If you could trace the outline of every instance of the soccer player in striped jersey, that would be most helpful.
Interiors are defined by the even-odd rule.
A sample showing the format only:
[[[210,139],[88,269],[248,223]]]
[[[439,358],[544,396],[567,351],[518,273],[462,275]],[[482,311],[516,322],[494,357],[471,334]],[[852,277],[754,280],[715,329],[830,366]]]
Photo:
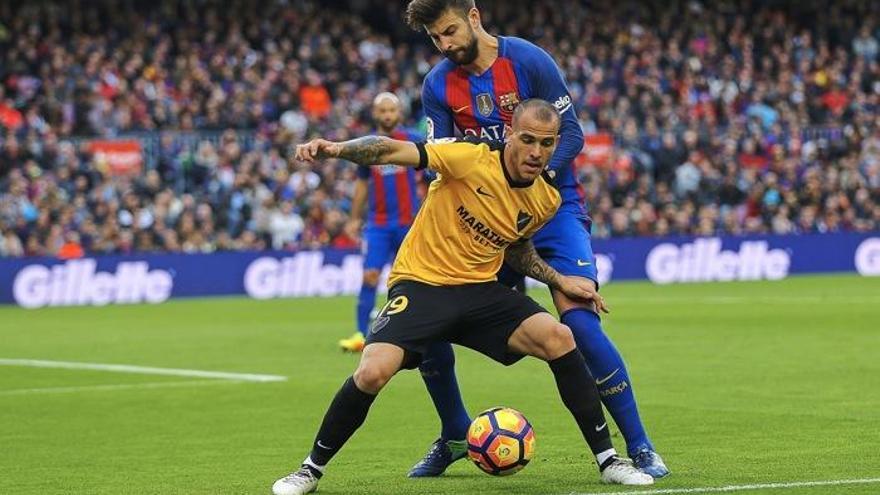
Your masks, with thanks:
[[[358,169],[358,180],[355,187],[351,218],[359,223],[364,217],[364,206],[367,210],[362,245],[364,257],[363,266],[363,280],[356,308],[357,331],[350,337],[339,341],[342,350],[358,353],[363,349],[370,316],[374,306],[381,269],[393,259],[409,229],[420,205],[418,186],[422,173],[411,168],[394,165],[371,167],[360,165]],[[382,92],[374,98],[372,112],[378,135],[405,141],[416,141],[422,139],[417,134],[401,129],[402,111],[401,104],[397,96],[389,92]]]
[[[485,139],[502,139],[518,104],[528,98],[539,98],[553,103],[562,118],[559,144],[548,166],[554,172],[563,199],[557,215],[534,237],[535,248],[545,261],[563,275],[586,278],[598,291],[598,278],[590,240],[590,220],[586,213],[583,193],[576,179],[573,162],[585,143],[572,100],[561,72],[550,55],[538,46],[520,38],[490,35],[484,29],[474,0],[411,0],[406,9],[407,22],[414,30],[425,30],[445,58],[430,71],[423,84],[422,99],[428,122],[428,139],[451,137],[455,131]],[[628,453],[637,467],[656,478],[666,476],[669,472],[648,437],[641,420],[626,367],[620,354],[602,329],[599,316],[591,302],[573,301],[555,289],[550,291],[562,322],[570,327],[600,390],[603,402],[626,440]],[[465,455],[464,440],[470,419],[464,407],[454,372],[454,357],[451,346],[441,343],[427,353],[420,369],[441,419],[441,435],[426,455],[410,472],[411,477],[438,476],[452,463]],[[523,277],[506,266],[499,274],[499,280],[512,287]]]

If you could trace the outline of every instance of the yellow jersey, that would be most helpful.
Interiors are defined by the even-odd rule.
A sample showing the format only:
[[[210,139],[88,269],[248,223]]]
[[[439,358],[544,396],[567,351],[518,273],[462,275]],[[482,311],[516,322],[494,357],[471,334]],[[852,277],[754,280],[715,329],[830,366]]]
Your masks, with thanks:
[[[503,261],[504,251],[509,244],[530,237],[554,215],[561,202],[561,196],[545,172],[531,183],[517,183],[509,177],[503,161],[503,143],[477,141],[472,138],[450,139],[419,144],[422,163],[440,174],[431,184],[425,199],[394,261],[388,283],[389,287],[403,280],[411,280],[437,286],[458,285],[494,281]]]

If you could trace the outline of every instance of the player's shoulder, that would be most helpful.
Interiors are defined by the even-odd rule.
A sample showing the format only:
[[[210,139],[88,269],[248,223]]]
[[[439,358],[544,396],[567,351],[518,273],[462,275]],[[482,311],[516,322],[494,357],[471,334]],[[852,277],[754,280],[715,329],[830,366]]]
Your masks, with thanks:
[[[507,49],[512,50],[522,50],[527,51],[542,50],[539,46],[523,38],[518,37],[514,36],[505,36],[501,38]]]
[[[428,141],[426,145],[431,148],[431,154],[451,160],[466,166],[470,171],[479,170],[490,170],[494,167],[488,167],[489,164],[501,162],[503,153],[504,143],[500,141],[485,140],[471,135],[437,139]],[[485,165],[475,167],[472,165]]]
[[[467,142],[471,144],[479,146],[482,145],[486,146],[490,151],[502,151],[505,145],[504,141],[498,140],[493,140],[481,138],[473,135],[465,135],[460,138],[463,142]]]
[[[504,51],[504,55],[511,58],[524,58],[528,60],[535,59],[542,59],[548,55],[546,51],[536,44],[522,38],[516,37],[503,37]]]
[[[486,146],[491,151],[499,151],[504,149],[504,142],[499,140],[493,140],[485,139],[469,134],[465,134],[464,136],[444,138],[436,139],[428,142],[433,144],[456,143],[464,143],[476,146]]]
[[[556,177],[556,172],[553,170],[545,169],[540,175],[540,180],[548,186],[553,189],[558,190],[558,185]]]
[[[448,59],[444,58],[441,62],[437,63],[427,74],[424,79],[424,85],[433,88],[436,84],[445,82],[446,75],[457,68],[456,64],[455,64]]]
[[[548,170],[544,170],[537,180],[540,184],[539,186],[543,194],[553,199],[557,207],[561,200],[561,195],[556,179],[555,171]]]

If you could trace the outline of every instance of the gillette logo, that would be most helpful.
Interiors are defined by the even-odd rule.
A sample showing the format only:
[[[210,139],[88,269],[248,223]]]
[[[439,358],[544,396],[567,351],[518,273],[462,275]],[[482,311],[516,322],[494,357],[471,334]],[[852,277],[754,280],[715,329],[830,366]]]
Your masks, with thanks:
[[[702,282],[713,281],[778,280],[788,276],[791,260],[789,253],[780,249],[770,249],[767,241],[744,241],[739,247],[738,251],[722,250],[720,238],[703,238],[680,246],[669,243],[660,244],[651,250],[646,259],[646,273],[651,281],[658,284],[666,284],[680,282]]]
[[[146,261],[123,262],[119,263],[114,273],[97,271],[95,259],[80,259],[49,267],[41,265],[26,266],[16,276],[13,283],[13,296],[16,303],[25,308],[36,308],[48,306],[73,306],[145,303],[162,303],[170,297],[173,289],[173,278],[167,270],[150,270]]]

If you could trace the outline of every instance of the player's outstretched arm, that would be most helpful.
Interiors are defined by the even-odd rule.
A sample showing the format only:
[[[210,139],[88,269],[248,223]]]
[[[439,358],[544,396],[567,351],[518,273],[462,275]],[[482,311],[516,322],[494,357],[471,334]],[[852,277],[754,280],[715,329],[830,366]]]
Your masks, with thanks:
[[[544,283],[554,289],[558,290],[570,298],[580,300],[591,300],[595,302],[597,311],[609,312],[604,300],[594,289],[591,283],[587,280],[579,277],[563,276],[545,262],[538,254],[531,240],[525,240],[511,244],[505,251],[505,262],[522,274]]]
[[[415,167],[420,166],[420,153],[415,143],[396,140],[382,136],[368,136],[339,143],[320,139],[316,139],[296,147],[296,158],[308,162],[328,158],[341,158],[362,165],[369,165],[390,164]]]

